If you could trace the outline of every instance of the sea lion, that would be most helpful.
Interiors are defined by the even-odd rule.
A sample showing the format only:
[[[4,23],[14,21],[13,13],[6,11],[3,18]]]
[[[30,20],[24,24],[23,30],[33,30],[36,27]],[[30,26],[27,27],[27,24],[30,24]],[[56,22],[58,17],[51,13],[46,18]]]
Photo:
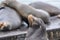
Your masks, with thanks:
[[[28,30],[26,36],[25,40],[47,40],[46,30],[46,26],[41,18],[34,17],[33,15],[29,15],[28,17],[29,25],[30,25]]]
[[[8,7],[3,7],[5,8],[0,7],[3,9],[0,9],[0,30],[12,30],[17,28],[20,27],[21,23],[22,19],[21,21],[21,17],[17,14],[17,12],[12,9]]]
[[[37,9],[42,9],[46,11],[52,16],[60,14],[60,9],[47,3],[41,2],[33,2],[35,3],[30,3],[29,5]]]
[[[49,19],[50,15],[48,14],[49,13],[43,10],[39,10],[32,7],[28,5],[20,3],[15,0],[4,0],[6,1],[2,4],[5,4],[5,6],[8,6],[14,9],[24,18],[25,18],[24,20],[27,21],[25,20],[26,18],[27,20],[28,15],[32,14],[33,15],[40,18],[44,21],[44,23],[48,24],[49,23]]]

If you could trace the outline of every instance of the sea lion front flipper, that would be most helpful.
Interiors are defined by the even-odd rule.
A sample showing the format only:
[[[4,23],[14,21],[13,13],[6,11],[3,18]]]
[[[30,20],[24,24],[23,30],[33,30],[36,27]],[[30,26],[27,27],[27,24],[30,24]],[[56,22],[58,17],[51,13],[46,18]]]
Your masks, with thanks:
[[[0,22],[0,30],[3,30],[8,29],[9,26],[10,28],[10,24],[7,22]]]

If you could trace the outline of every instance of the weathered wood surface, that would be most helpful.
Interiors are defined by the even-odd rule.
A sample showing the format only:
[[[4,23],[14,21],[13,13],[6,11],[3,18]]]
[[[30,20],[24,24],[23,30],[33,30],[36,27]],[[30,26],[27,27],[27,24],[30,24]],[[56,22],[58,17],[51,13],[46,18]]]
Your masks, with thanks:
[[[57,18],[57,16],[53,16],[55,17],[51,17],[50,20],[50,25],[45,29],[48,30],[56,30],[60,29],[60,18]]]
[[[60,19],[56,17],[52,17],[51,20],[51,25],[45,29],[48,31],[52,31],[55,30],[55,31],[60,29],[60,24],[59,26],[60,22]],[[15,30],[16,31],[12,31],[2,32],[1,30],[0,34],[0,38],[5,37],[16,36],[17,35],[26,34],[27,32],[27,31]]]
[[[0,32],[0,38],[9,37],[16,36],[24,34],[28,33],[26,32],[28,31],[23,31],[17,30],[19,31],[15,30],[17,31],[12,31],[4,32]]]

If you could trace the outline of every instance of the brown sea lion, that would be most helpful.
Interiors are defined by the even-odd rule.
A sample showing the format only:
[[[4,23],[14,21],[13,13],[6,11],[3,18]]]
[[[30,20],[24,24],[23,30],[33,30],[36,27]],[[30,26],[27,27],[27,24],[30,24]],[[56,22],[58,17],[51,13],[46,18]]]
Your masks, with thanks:
[[[39,10],[32,7],[28,5],[20,3],[15,0],[5,0],[5,4],[4,2],[5,6],[8,6],[16,10],[23,18],[27,19],[28,15],[31,14],[35,16],[41,18],[47,25],[49,22],[49,17],[50,17],[48,13],[49,12],[47,12],[43,10]]]
[[[47,40],[46,30],[46,26],[43,21],[42,19],[32,16],[34,15],[29,15],[28,17],[29,25],[30,25],[27,33],[26,36],[25,40]]]
[[[46,11],[52,16],[60,14],[60,9],[47,3],[41,2],[33,2],[35,3],[30,3],[29,5],[37,9],[42,9]]]

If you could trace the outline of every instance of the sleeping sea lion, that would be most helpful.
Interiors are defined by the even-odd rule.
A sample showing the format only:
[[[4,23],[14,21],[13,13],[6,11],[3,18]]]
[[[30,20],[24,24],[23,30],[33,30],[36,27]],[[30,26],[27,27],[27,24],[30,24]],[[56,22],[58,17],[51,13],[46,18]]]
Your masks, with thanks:
[[[20,27],[21,23],[21,18],[17,13],[17,12],[12,9],[8,7],[4,7],[0,6],[1,10],[0,8],[0,30],[12,30],[17,28]]]
[[[33,15],[29,15],[28,17],[29,25],[30,25],[27,33],[26,36],[25,40],[47,40],[46,30],[46,26],[41,18],[34,17]]]
[[[32,14],[33,15],[40,18],[44,21],[44,23],[48,24],[49,22],[49,17],[50,17],[49,13],[43,10],[39,10],[34,8],[31,6],[17,2],[16,0],[4,0],[6,1],[2,4],[6,4],[4,5],[12,8],[16,10],[19,14],[20,15],[24,18],[25,18],[24,20],[27,21],[25,20],[26,18],[27,20],[28,15]]]
[[[60,9],[47,3],[41,2],[33,2],[35,3],[30,3],[29,5],[37,9],[42,9],[46,11],[52,16],[60,14]]]

